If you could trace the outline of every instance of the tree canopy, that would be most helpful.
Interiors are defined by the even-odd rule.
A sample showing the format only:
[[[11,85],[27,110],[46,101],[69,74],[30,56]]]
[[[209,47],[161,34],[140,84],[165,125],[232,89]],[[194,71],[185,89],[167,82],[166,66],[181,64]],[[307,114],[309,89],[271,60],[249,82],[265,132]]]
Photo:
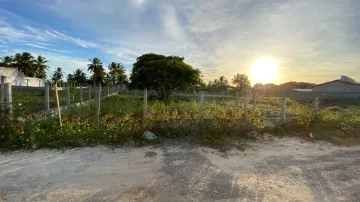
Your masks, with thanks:
[[[123,84],[127,82],[127,75],[124,73],[126,73],[125,68],[121,63],[112,62],[108,67],[109,71],[108,75],[110,83],[110,84],[114,85],[119,84]]]
[[[235,86],[238,91],[242,92],[247,89],[251,88],[250,80],[249,80],[247,75],[243,74],[238,74],[234,75],[234,76],[232,80],[232,82]]]
[[[103,63],[99,59],[95,57],[95,58],[88,60],[92,63],[88,64],[88,70],[94,74],[91,76],[91,80],[97,85],[101,85],[104,81],[105,76],[105,72],[103,67]]]
[[[136,62],[133,66],[132,72],[130,78],[130,87],[142,89],[148,89],[156,91],[160,99],[164,100],[168,100],[170,96],[172,91],[177,90],[187,90],[201,83],[200,73],[201,73],[198,69],[194,69],[191,65],[185,63],[184,58],[176,56],[167,56],[150,53],[138,57]]]
[[[46,78],[46,71],[50,68],[45,64],[48,62],[44,56],[43,58],[40,54],[36,60],[31,54],[27,52],[22,52],[24,53],[17,53],[13,56],[5,56],[1,58],[0,66],[9,67],[15,67],[19,70],[17,71],[24,73],[25,76],[29,77]]]

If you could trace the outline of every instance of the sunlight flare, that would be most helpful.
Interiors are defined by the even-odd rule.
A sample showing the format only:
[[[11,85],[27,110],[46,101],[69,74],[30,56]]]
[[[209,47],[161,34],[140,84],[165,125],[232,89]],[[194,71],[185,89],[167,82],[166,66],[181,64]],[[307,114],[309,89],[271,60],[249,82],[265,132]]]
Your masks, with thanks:
[[[252,66],[250,72],[250,76],[252,84],[260,83],[265,84],[269,83],[273,83],[277,80],[278,72],[278,68],[276,62],[271,58],[265,58],[255,62]]]

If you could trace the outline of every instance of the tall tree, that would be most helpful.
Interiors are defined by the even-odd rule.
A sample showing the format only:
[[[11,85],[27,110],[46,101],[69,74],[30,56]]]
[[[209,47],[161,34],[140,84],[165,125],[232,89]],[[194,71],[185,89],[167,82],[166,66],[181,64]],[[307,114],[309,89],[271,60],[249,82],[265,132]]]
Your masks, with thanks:
[[[78,69],[74,71],[72,76],[73,82],[74,80],[77,84],[81,84],[86,82],[87,81],[86,74],[80,69]]]
[[[0,66],[7,67],[11,67],[12,63],[13,60],[11,56],[5,56],[1,58]]]
[[[36,72],[36,77],[39,78],[46,78],[46,71],[50,68],[45,64],[48,62],[44,56],[43,58],[40,54],[37,58],[38,59],[33,62],[36,64],[34,64],[36,68],[34,69],[38,70]]]
[[[235,76],[234,74],[234,78],[233,76],[232,82],[240,92],[244,92],[243,91],[250,88],[251,87],[250,80],[249,80],[247,75],[243,74],[236,74]]]
[[[63,73],[62,68],[58,67],[58,69],[57,67],[53,75],[52,80],[54,83],[58,83],[62,80],[63,76]]]
[[[110,70],[109,74],[111,82],[112,85],[121,84],[125,83],[127,79],[127,77],[125,73],[125,68],[121,63],[117,63],[113,62],[108,66],[109,71]]]
[[[24,73],[24,75],[30,77],[34,77],[37,71],[36,67],[34,64],[34,58],[31,54],[27,52],[22,52],[24,53],[17,53],[14,58],[15,64],[19,71]]]
[[[133,66],[132,73],[130,79],[131,81],[130,86],[136,88],[145,89],[150,89],[156,91],[160,99],[164,100],[168,100],[170,96],[172,91],[177,90],[185,90],[189,89],[195,85],[201,84],[200,72],[198,69],[194,69],[191,65],[185,63],[184,58],[176,56],[166,56],[150,53],[141,56],[137,58],[137,62]]]
[[[104,80],[105,74],[102,62],[97,58],[96,57],[88,60],[92,63],[88,64],[88,70],[94,74],[91,77],[94,82],[96,85],[100,85],[102,84]]]

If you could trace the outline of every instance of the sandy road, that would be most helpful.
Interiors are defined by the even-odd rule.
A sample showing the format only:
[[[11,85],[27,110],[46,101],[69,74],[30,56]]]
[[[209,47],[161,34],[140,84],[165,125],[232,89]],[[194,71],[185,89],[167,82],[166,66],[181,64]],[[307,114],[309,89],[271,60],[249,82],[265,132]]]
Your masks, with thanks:
[[[325,143],[311,143],[292,138],[285,138],[264,143],[256,143],[249,149],[244,152],[233,151],[227,156],[212,149],[200,147],[184,142],[169,142],[160,148],[121,148],[113,150],[105,147],[84,148],[68,150],[64,152],[44,149],[33,152],[25,152],[21,151],[10,153],[0,154],[0,201],[360,201],[360,147],[344,148],[335,147]]]

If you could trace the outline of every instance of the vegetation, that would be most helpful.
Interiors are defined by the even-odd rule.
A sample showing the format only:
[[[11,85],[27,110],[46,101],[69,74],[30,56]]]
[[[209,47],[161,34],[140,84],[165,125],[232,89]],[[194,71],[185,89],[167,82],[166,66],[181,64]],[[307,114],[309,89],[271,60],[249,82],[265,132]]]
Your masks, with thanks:
[[[45,57],[43,57],[39,55],[37,59],[34,59],[34,58],[31,54],[27,52],[22,52],[24,53],[16,53],[15,56],[5,56],[1,58],[0,66],[9,67],[17,67],[20,72],[24,73],[25,76],[29,77],[46,78],[46,72],[49,67],[45,64],[48,62]]]
[[[166,56],[154,54],[151,53],[143,55],[137,58],[137,62],[133,66],[132,73],[130,77],[131,82],[130,85],[131,87],[139,89],[146,89],[153,90],[157,93],[158,97],[162,100],[168,100],[172,92],[176,90],[180,91],[189,89],[201,83],[200,72],[198,69],[194,69],[192,66],[185,63],[183,58],[176,56]]]
[[[102,62],[97,58],[96,57],[88,60],[92,63],[88,64],[88,70],[94,74],[91,76],[91,80],[97,85],[100,85],[104,83],[105,75],[105,73]]]
[[[256,137],[246,135],[253,130],[260,132],[270,132],[275,135],[294,135],[309,139],[310,132],[318,139],[322,139],[341,144],[352,144],[360,141],[360,106],[335,107],[328,103],[323,103],[320,109],[319,116],[315,116],[312,103],[299,103],[291,100],[287,100],[287,113],[299,116],[296,120],[285,124],[275,130],[263,128],[262,121],[266,116],[265,111],[279,112],[281,105],[281,97],[259,97],[255,110],[253,111],[252,101],[249,102],[248,125],[244,125],[242,108],[236,106],[234,95],[228,96],[224,102],[211,95],[205,97],[204,121],[199,121],[199,102],[192,94],[185,94],[175,97],[166,102],[155,100],[149,100],[148,107],[148,112],[146,116],[142,115],[142,107],[143,101],[141,96],[119,94],[114,96],[104,98],[101,102],[100,128],[98,129],[94,126],[96,114],[96,107],[95,103],[79,106],[74,106],[63,112],[63,128],[60,129],[56,117],[51,116],[41,120],[29,119],[20,121],[14,120],[5,124],[0,127],[0,147],[7,149],[17,149],[21,148],[34,149],[45,147],[55,147],[59,148],[81,146],[90,146],[100,144],[117,146],[122,145],[140,146],[149,143],[141,137],[144,131],[149,130],[161,137],[154,143],[158,143],[168,138],[180,137],[190,139],[198,143],[220,149],[224,151],[233,148],[242,148],[245,140]]]

